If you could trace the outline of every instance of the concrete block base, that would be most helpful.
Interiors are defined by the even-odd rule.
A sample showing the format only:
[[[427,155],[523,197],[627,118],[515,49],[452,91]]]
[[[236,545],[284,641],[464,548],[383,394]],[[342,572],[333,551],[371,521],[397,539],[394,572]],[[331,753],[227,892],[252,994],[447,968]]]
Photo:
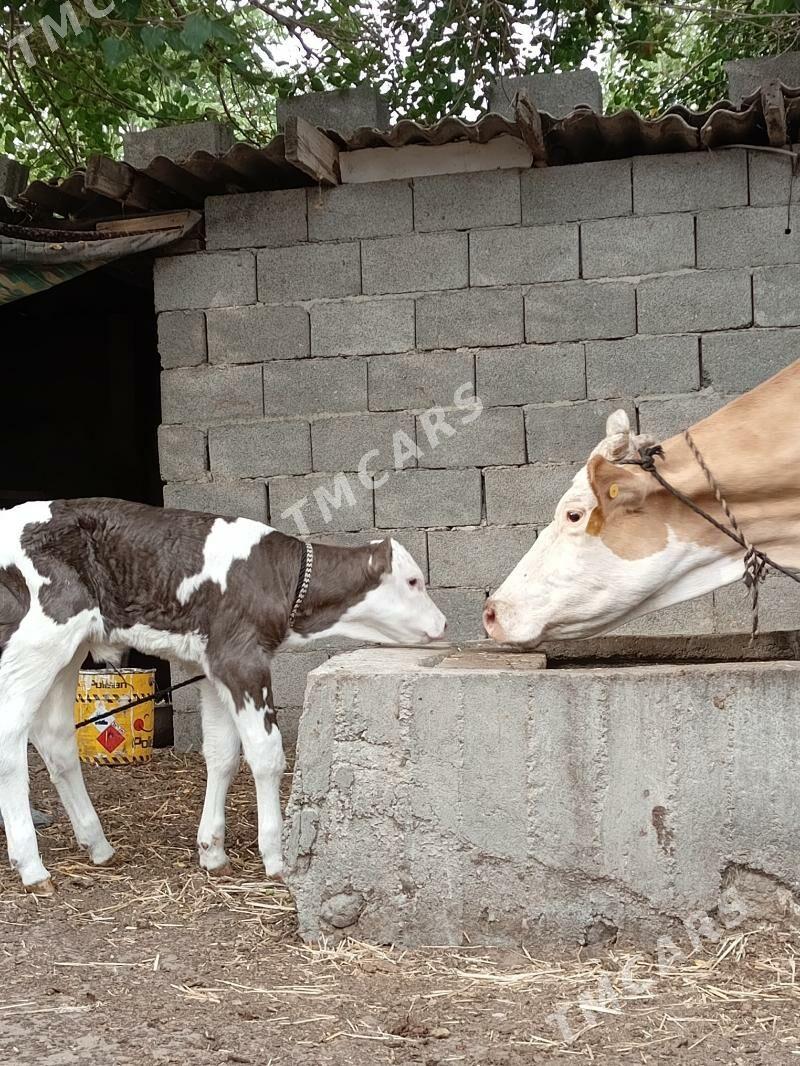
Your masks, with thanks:
[[[287,816],[287,854],[303,938],[348,934],[369,941],[407,945],[512,944],[559,940],[590,944],[602,936],[657,937],[704,914],[730,913],[732,886],[753,878],[778,907],[795,901],[800,879],[800,720],[796,709],[800,670],[795,639],[785,635],[767,642],[767,652],[787,661],[696,662],[720,656],[719,638],[666,642],[672,663],[626,655],[621,637],[598,643],[600,657],[586,659],[580,648],[551,657],[449,648],[362,650],[333,658],[310,674],[300,729],[294,785]],[[742,639],[736,657],[751,658]]]

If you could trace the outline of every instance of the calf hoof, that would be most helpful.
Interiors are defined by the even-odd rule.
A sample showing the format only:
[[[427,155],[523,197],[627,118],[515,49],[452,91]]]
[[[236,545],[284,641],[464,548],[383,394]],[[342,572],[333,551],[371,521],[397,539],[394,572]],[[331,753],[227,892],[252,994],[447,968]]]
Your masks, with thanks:
[[[213,879],[228,878],[233,877],[233,870],[230,863],[228,862],[212,869],[207,868],[205,871],[209,877]]]
[[[103,868],[115,867],[121,864],[121,859],[118,852],[110,848],[108,852],[104,851],[92,856],[92,862],[96,867]]]
[[[46,879],[30,885],[25,885],[24,889],[26,893],[37,896],[45,896],[50,897],[54,895],[56,890],[52,879],[46,877]]]
[[[264,865],[267,878],[271,880],[283,883],[284,865],[282,857],[278,857],[264,858]]]

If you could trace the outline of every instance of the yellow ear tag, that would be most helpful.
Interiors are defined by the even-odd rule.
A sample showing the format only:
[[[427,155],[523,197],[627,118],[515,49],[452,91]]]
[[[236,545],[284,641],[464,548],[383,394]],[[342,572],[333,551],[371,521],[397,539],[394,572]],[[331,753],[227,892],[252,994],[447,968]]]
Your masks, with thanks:
[[[619,487],[617,483],[612,483],[609,488],[608,493],[609,498],[614,499],[618,496],[619,492]]]

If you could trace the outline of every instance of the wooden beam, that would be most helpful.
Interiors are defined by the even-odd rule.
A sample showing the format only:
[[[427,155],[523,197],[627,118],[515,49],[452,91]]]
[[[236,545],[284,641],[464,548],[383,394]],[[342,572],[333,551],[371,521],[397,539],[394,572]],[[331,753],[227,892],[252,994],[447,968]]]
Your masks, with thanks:
[[[782,86],[779,81],[771,81],[761,86],[761,105],[770,145],[774,147],[783,147],[788,143],[788,139],[785,104]]]
[[[97,232],[104,232],[121,236],[178,229],[182,229],[187,222],[190,211],[178,211],[126,219],[118,219],[97,223],[96,228]]]
[[[321,184],[336,185],[340,184],[339,161],[339,149],[326,135],[301,118],[294,116],[287,119],[284,131],[286,161]]]
[[[519,128],[521,137],[532,153],[534,167],[547,167],[547,152],[545,146],[540,113],[530,99],[523,92],[517,92],[514,102],[515,119]]]
[[[115,161],[105,156],[95,155],[88,160],[84,181],[86,189],[109,198],[132,209],[146,211],[156,208],[178,206],[176,195],[155,180],[125,163]]]

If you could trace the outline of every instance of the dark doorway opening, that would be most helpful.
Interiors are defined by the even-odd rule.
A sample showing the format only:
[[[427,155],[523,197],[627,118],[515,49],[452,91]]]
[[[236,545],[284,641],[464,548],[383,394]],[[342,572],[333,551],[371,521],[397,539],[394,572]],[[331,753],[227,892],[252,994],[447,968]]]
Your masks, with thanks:
[[[160,420],[160,370],[150,262],[134,260],[101,268],[45,291],[0,307],[0,371],[3,383],[0,404],[0,507],[10,507],[31,500],[107,496],[160,506],[163,501],[156,434]],[[169,668],[162,661],[131,653],[128,665],[156,669],[158,688],[169,685]],[[171,732],[171,719],[159,714],[162,744]]]
[[[2,354],[3,397],[0,424],[0,453],[3,457],[0,501],[5,507],[34,499],[110,496],[159,505],[163,503],[157,449],[157,428],[160,420],[159,365],[150,271],[121,274],[119,268],[106,267],[0,308],[0,350]]]

